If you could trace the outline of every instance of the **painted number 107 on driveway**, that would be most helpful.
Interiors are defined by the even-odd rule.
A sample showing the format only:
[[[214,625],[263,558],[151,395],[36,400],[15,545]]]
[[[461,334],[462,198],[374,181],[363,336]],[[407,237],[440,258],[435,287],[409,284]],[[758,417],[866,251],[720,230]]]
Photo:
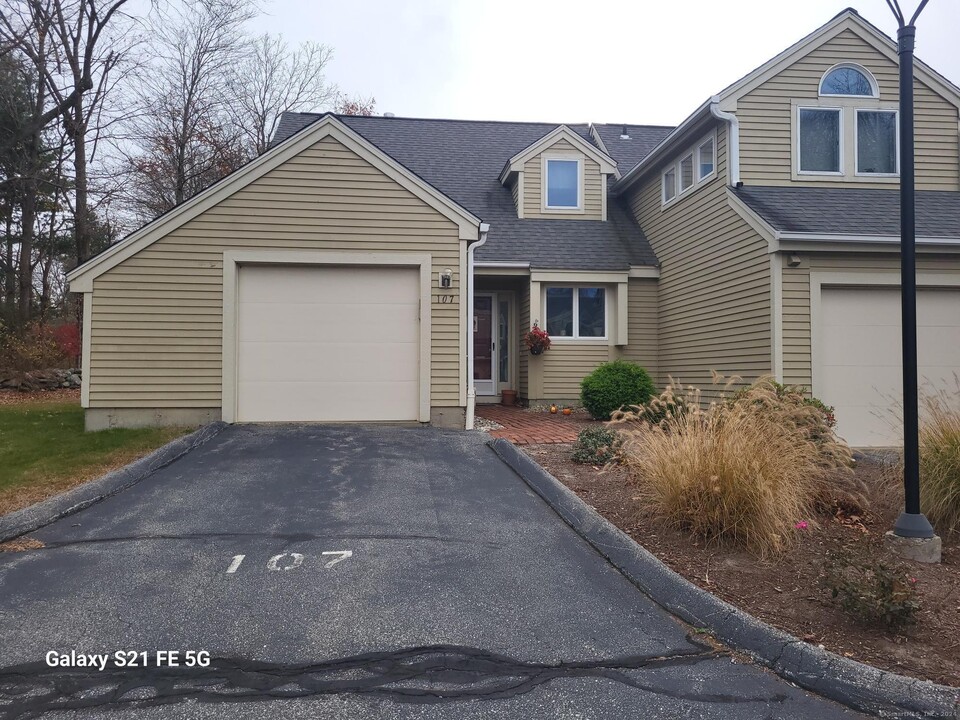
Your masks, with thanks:
[[[282,553],[270,557],[266,564],[266,569],[275,572],[281,572],[293,570],[302,567],[307,556],[300,553]],[[320,553],[320,558],[324,568],[329,569],[353,556],[353,551],[346,550],[338,551],[324,551]],[[226,570],[226,574],[236,574],[241,567],[247,556],[243,554],[234,555]]]

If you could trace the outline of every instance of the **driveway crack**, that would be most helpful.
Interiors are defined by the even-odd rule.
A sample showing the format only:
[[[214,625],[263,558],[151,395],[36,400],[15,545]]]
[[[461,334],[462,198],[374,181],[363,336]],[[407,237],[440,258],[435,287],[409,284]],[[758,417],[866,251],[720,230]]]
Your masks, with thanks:
[[[691,649],[664,655],[642,655],[552,663],[525,661],[477,648],[446,645],[422,646],[386,652],[369,653],[310,664],[285,664],[226,657],[214,658],[206,668],[118,668],[108,663],[106,670],[50,668],[43,662],[0,668],[0,716],[6,720],[26,720],[53,711],[147,707],[189,700],[212,703],[233,703],[340,694],[376,695],[404,703],[440,703],[479,699],[511,698],[553,681],[572,678],[601,678],[646,692],[686,701],[704,703],[780,703],[786,698],[780,694],[746,697],[724,693],[697,692],[671,682],[653,671],[665,668],[692,666],[729,655],[688,637]]]

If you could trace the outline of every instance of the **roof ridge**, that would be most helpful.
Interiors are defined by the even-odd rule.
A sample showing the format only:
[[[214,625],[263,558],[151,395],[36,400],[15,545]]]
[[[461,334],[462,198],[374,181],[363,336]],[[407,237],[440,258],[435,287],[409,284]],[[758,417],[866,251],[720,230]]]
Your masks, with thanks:
[[[475,123],[521,125],[531,126],[536,125],[549,126],[554,128],[562,126],[588,128],[590,124],[588,121],[580,122],[561,122],[537,121],[505,120],[483,120],[456,118],[439,118],[404,116],[395,115],[391,117],[375,116],[337,115],[338,118],[345,118],[397,120],[407,120],[452,123]]]

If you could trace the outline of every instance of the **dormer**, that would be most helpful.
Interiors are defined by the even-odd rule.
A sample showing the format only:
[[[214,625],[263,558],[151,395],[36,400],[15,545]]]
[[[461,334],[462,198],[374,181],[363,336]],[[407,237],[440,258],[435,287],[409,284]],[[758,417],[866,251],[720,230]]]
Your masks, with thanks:
[[[563,124],[507,160],[500,177],[500,182],[511,189],[518,218],[600,220],[607,220],[606,194],[608,176],[616,172],[616,162],[585,139]]]

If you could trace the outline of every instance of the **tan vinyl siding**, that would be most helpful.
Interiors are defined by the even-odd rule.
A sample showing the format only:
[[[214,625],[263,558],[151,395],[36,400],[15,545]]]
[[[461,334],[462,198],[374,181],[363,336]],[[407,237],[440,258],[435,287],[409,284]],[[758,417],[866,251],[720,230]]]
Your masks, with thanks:
[[[618,353],[617,348],[606,343],[562,342],[554,341],[550,349],[541,356],[543,367],[543,398],[550,400],[574,400],[580,397],[580,383],[583,378],[601,364],[617,357]]]
[[[454,268],[454,290],[460,284],[460,245],[457,226],[332,138],[326,138],[95,279],[91,338],[90,407],[101,407],[221,407],[223,289],[222,260],[224,250],[299,250],[402,251],[432,254],[435,297],[439,270]],[[460,377],[459,296],[454,294],[452,303],[432,303],[431,374],[431,406],[459,406]]]
[[[769,265],[766,242],[728,206],[726,196],[726,129],[721,125],[717,135],[718,172],[715,177],[664,209],[661,204],[660,171],[653,172],[629,199],[635,215],[655,251],[661,265],[658,286],[658,384],[663,386],[671,375],[686,384],[700,385],[711,398],[711,370],[748,379],[771,372],[771,298]]]
[[[632,278],[628,284],[628,344],[622,348],[621,358],[641,364],[655,379],[657,377],[658,355],[658,287],[657,280],[652,278]]]
[[[792,141],[793,113],[791,102],[817,101],[820,80],[827,69],[838,63],[848,62],[860,64],[873,73],[879,85],[881,104],[898,104],[898,66],[850,30],[845,30],[737,101],[736,114],[740,122],[741,154],[741,178],[747,184],[787,184],[798,182],[809,185],[836,186],[837,182],[800,176],[792,180],[792,169],[796,164]],[[918,79],[915,84],[916,158],[917,188],[923,189],[957,190],[960,177],[958,138],[958,109]],[[858,187],[884,187],[897,184],[895,179],[878,184],[850,175],[843,184]],[[868,108],[875,105],[876,101],[864,99],[855,101],[856,106]],[[835,98],[823,98],[823,104],[838,104]],[[845,153],[853,153],[852,144],[845,141]]]
[[[571,219],[602,220],[602,192],[604,183],[599,164],[579,151],[565,139],[560,139],[541,153],[524,163],[524,218],[553,218],[562,217]],[[583,161],[584,195],[584,211],[580,213],[566,211],[554,212],[544,210],[543,179],[543,154],[549,155],[554,152],[579,156]]]
[[[810,272],[899,272],[900,264],[898,255],[884,253],[812,254],[800,254],[801,264],[797,267],[786,266],[787,258],[783,257],[783,335],[784,383],[812,387],[811,352],[810,287]],[[921,273],[955,273],[960,275],[960,256],[919,255],[917,259],[917,270]]]
[[[519,351],[518,364],[519,370],[517,388],[520,397],[525,399],[529,397],[529,372],[530,356],[524,338],[531,326],[530,307],[530,287],[529,282],[524,282],[518,294],[518,331],[519,341],[518,345]]]

